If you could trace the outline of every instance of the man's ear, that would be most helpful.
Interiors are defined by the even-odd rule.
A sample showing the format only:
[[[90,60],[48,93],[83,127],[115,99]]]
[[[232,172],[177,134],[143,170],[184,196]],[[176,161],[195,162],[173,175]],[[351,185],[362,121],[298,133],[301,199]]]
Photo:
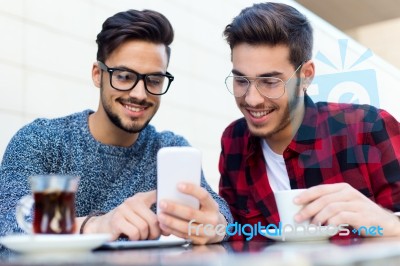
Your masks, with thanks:
[[[92,77],[93,83],[96,87],[100,88],[101,82],[101,78],[102,72],[97,62],[94,62],[92,68]]]
[[[305,92],[312,82],[313,79],[315,75],[315,66],[313,61],[312,60],[308,60],[303,64],[302,71],[303,82],[302,87]]]

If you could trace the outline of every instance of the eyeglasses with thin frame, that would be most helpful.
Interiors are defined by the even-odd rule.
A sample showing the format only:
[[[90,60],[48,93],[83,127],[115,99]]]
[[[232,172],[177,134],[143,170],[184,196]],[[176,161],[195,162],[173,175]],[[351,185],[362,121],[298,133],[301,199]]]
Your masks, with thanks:
[[[259,77],[239,76],[231,75],[225,78],[225,83],[227,88],[229,92],[233,95],[238,98],[244,96],[248,91],[250,87],[252,82],[255,82],[255,86],[259,93],[266,97],[270,99],[277,99],[284,95],[286,89],[286,85],[292,78],[301,67],[304,64],[300,64],[294,72],[285,83],[281,78],[271,77]]]
[[[128,91],[133,89],[137,85],[140,80],[143,80],[145,89],[149,94],[156,95],[161,95],[165,94],[168,90],[172,81],[174,80],[174,76],[173,76],[168,72],[165,74],[159,73],[145,74],[141,74],[135,71],[130,69],[120,68],[111,68],[106,65],[102,62],[98,61],[99,68],[109,73],[111,87],[117,90],[122,91]]]

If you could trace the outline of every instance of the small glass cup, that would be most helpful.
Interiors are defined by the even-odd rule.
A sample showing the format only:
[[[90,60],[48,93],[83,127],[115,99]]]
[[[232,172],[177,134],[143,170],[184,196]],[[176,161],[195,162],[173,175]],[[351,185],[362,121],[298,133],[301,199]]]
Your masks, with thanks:
[[[16,216],[18,225],[27,233],[42,234],[71,234],[75,232],[75,196],[80,178],[77,176],[59,175],[56,174],[52,175],[38,175],[29,177],[32,193],[34,195],[27,195],[21,198],[16,207]],[[27,222],[26,217],[30,215],[32,207],[34,207],[33,216],[33,223]]]

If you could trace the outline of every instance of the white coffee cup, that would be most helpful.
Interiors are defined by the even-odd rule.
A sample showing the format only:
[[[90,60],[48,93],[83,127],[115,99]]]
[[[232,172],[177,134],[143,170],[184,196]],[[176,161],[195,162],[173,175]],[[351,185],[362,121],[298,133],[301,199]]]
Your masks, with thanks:
[[[280,218],[280,222],[284,225],[290,225],[294,226],[297,225],[301,225],[306,226],[310,224],[310,221],[305,221],[301,223],[298,223],[294,220],[294,216],[302,209],[303,205],[298,205],[294,203],[294,198],[306,190],[307,189],[295,189],[291,190],[287,190],[279,191],[274,192],[275,199],[277,206]]]

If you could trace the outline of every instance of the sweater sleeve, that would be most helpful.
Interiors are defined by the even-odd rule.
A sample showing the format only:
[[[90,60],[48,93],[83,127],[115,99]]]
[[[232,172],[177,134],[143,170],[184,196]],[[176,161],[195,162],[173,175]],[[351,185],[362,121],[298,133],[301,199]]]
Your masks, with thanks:
[[[204,177],[203,173],[202,172],[201,181],[201,186],[205,188],[210,194],[219,206],[219,211],[225,218],[225,219],[229,225],[230,224],[233,223],[233,217],[230,210],[228,205],[226,201],[215,192],[212,189],[209,185]],[[225,241],[228,240],[229,236],[230,235],[226,234],[223,240]]]
[[[18,131],[16,135],[10,141],[4,154],[0,169],[0,236],[18,232],[22,232],[16,223],[15,212],[16,205],[21,197],[30,193],[30,185],[27,178],[31,175],[36,174],[47,173],[46,167],[48,158],[51,154],[46,153],[46,149],[48,141],[44,135],[40,133],[40,125],[33,123]]]

